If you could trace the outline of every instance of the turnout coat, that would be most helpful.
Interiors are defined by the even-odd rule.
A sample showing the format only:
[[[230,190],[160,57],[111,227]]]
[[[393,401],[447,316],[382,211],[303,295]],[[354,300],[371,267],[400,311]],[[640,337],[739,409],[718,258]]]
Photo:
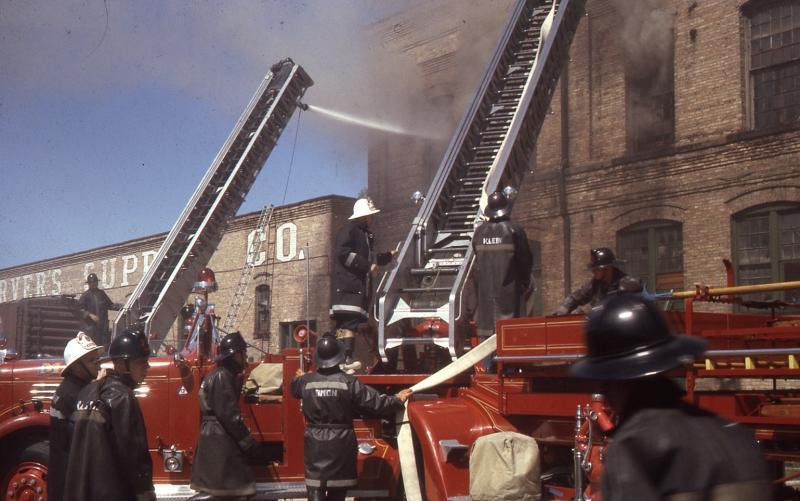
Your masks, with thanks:
[[[476,228],[472,241],[476,256],[478,299],[478,312],[477,325],[479,336],[489,336],[494,333],[496,320],[521,316],[524,293],[531,285],[532,256],[527,237],[521,226],[508,220],[484,222]]]
[[[85,332],[98,344],[108,344],[109,333],[108,328],[108,309],[119,310],[121,305],[114,303],[109,297],[106,292],[100,289],[88,289],[83,292],[78,301],[81,317],[80,329]],[[94,314],[98,316],[98,322],[94,322],[89,316],[89,314]]]
[[[606,455],[602,486],[603,501],[656,500],[695,501],[757,501],[770,499],[771,488],[767,475],[763,456],[752,433],[741,425],[729,422],[717,416],[681,401],[681,392],[671,381],[664,381],[657,388],[651,387],[647,394],[634,396],[636,407],[621,416],[621,422],[614,434]]]
[[[381,394],[376,390],[363,384],[353,376],[341,372],[336,366],[323,372],[312,372],[294,378],[291,383],[291,394],[301,400],[306,423],[304,435],[304,448],[305,481],[307,486],[317,488],[346,488],[357,485],[357,442],[352,422],[355,414],[391,414],[401,411],[405,405],[394,396]]]
[[[336,238],[332,270],[331,315],[354,314],[366,318],[368,315],[369,295],[371,291],[370,270],[373,261],[382,266],[391,262],[392,256],[390,252],[373,254],[373,247],[374,235],[369,229],[366,221],[357,219],[351,221],[340,230]]]
[[[79,392],[89,383],[70,374],[66,374],[51,401],[49,439],[50,449],[47,484],[48,500],[53,501],[61,501],[63,494],[73,429],[73,424],[70,420],[76,408]]]
[[[74,429],[67,471],[64,499],[68,501],[155,500],[152,478],[152,461],[149,454],[144,421],[133,390],[135,384],[129,376],[110,371],[106,377],[89,383],[79,394],[76,409],[73,415]]]
[[[562,306],[567,312],[571,312],[579,306],[587,304],[595,306],[601,302],[605,297],[618,291],[620,287],[620,282],[627,274],[615,268],[616,272],[615,280],[610,285],[600,280],[591,279],[564,299]]]
[[[199,391],[201,421],[191,479],[191,489],[217,496],[248,496],[256,493],[253,475],[245,457],[257,448],[258,444],[242,420],[239,403],[241,391],[241,380],[238,374],[225,365],[221,365],[204,378]]]

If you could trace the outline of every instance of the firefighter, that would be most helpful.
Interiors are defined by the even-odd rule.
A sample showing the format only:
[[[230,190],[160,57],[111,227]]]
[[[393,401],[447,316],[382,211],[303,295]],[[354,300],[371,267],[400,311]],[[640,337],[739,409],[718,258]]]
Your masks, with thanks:
[[[61,373],[63,380],[57,389],[51,401],[50,416],[49,443],[50,451],[48,469],[47,494],[50,501],[60,501],[63,495],[67,462],[69,456],[73,427],[70,419],[76,408],[79,391],[98,376],[98,358],[103,347],[95,344],[88,335],[79,331],[75,338],[71,339],[67,344],[64,351],[64,358],[65,366]]]
[[[378,268],[391,262],[394,252],[374,253],[373,248],[374,235],[369,227],[379,211],[370,198],[361,198],[354,203],[353,213],[349,218],[350,222],[341,229],[337,235],[335,243],[332,275],[332,303],[330,312],[335,324],[336,336],[345,346],[345,357],[342,368],[351,374],[361,368],[361,363],[353,358],[355,343],[355,336],[360,324],[367,321],[371,290],[371,276],[377,273]]]
[[[344,500],[348,487],[356,486],[357,443],[352,421],[355,413],[392,414],[402,410],[403,404],[411,394],[411,389],[404,389],[395,396],[381,394],[376,390],[361,383],[356,377],[343,373],[339,366],[345,357],[343,344],[330,334],[324,334],[317,343],[313,361],[317,371],[304,374],[300,369],[291,383],[291,395],[300,400],[306,423],[304,435],[304,452],[305,480],[309,501]]]
[[[242,384],[242,375],[246,365],[247,344],[239,332],[233,332],[221,340],[215,361],[218,367],[204,378],[198,394],[200,405],[201,421],[191,479],[191,488],[202,493],[191,500],[222,499],[251,496],[256,493],[253,475],[246,459],[255,457],[261,448],[243,421],[239,406]]]
[[[509,220],[510,214],[509,200],[503,192],[496,191],[490,195],[484,213],[488,220],[476,228],[472,242],[476,257],[478,296],[477,327],[479,338],[484,339],[494,334],[497,320],[519,317],[524,309],[525,296],[531,291],[531,274],[533,259],[526,234],[521,226]],[[485,368],[491,371],[491,358],[486,358]]]
[[[72,417],[74,429],[68,464],[64,498],[68,501],[99,501],[116,500],[143,501],[156,499],[152,479],[152,462],[149,450],[144,420],[133,389],[143,382],[149,367],[148,359],[150,352],[146,336],[141,330],[127,330],[111,342],[106,359],[113,361],[113,369],[107,371],[106,376],[90,383],[79,393],[76,409]]]
[[[82,331],[86,332],[98,345],[107,345],[110,339],[110,335],[108,327],[108,310],[120,310],[123,306],[118,303],[114,303],[105,292],[98,285],[98,276],[94,273],[90,273],[87,277],[88,288],[80,297],[78,303],[82,319],[80,327]]]
[[[627,276],[620,268],[623,262],[617,259],[611,249],[604,247],[590,249],[590,261],[587,266],[587,270],[592,272],[592,279],[566,297],[559,308],[551,314],[555,316],[569,314],[579,306],[587,304],[594,306],[598,304],[608,295],[617,291],[620,286],[620,280]]]
[[[671,335],[663,317],[653,303],[634,294],[613,295],[591,311],[584,329],[588,355],[569,368],[573,376],[604,381],[606,401],[618,417],[618,423],[607,451],[601,489],[603,501],[683,499],[701,500],[752,501],[770,499],[770,488],[763,456],[750,430],[683,401],[683,390],[664,374],[701,356],[705,348],[705,341],[696,337]]]

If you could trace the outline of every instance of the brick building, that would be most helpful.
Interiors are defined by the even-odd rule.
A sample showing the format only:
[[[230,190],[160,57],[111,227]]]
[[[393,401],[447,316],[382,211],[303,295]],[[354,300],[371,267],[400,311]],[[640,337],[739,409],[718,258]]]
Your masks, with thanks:
[[[800,66],[800,0],[735,0],[589,0],[570,50],[570,58],[538,140],[536,157],[520,190],[512,217],[524,225],[537,255],[539,312],[552,312],[567,292],[588,278],[585,268],[590,247],[609,246],[625,259],[627,271],[646,280],[648,290],[682,289],[696,283],[725,284],[722,257],[733,259],[737,284],[800,279]],[[384,162],[404,171],[405,185],[429,181],[440,161],[441,145],[381,136],[370,147],[370,187],[393,227],[403,220],[407,229],[414,211],[407,201],[410,192],[381,192]],[[452,94],[460,93],[458,71],[445,66],[437,76],[436,99],[442,99],[448,75]],[[441,43],[428,35],[419,43]],[[797,300],[795,293],[777,296]],[[408,152],[407,157],[397,157],[398,150]],[[405,14],[411,27],[414,16]]]
[[[258,254],[254,256],[255,265],[235,327],[249,340],[262,349],[273,352],[292,344],[291,332],[296,325],[309,320],[314,329],[329,329],[330,254],[336,232],[352,212],[353,199],[339,196],[327,196],[275,208]],[[78,296],[86,289],[85,280],[88,273],[97,273],[101,286],[115,302],[124,303],[150,265],[165,237],[164,233],[77,253],[0,270],[0,303],[36,296],[65,294]],[[239,280],[248,250],[260,233],[256,229],[260,212],[237,216],[229,226],[209,264],[216,274],[220,290],[210,295],[209,302],[215,305],[216,314],[224,319]],[[178,344],[179,325],[177,321],[165,338],[168,344]],[[116,313],[112,311],[109,317],[114,318]]]

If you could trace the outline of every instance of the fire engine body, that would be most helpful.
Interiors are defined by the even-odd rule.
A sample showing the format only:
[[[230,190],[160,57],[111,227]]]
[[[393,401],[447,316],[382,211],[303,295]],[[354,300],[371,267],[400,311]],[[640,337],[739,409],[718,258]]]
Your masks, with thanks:
[[[597,489],[605,443],[602,401],[597,402],[598,385],[569,378],[565,372],[571,360],[585,351],[582,340],[583,316],[535,317],[501,321],[498,325],[498,375],[460,375],[428,394],[417,395],[409,405],[409,420],[415,435],[425,499],[440,500],[469,495],[469,448],[478,437],[498,431],[516,431],[535,437],[542,447],[545,499],[569,499],[573,494],[574,477],[571,450],[577,445],[591,457],[583,463],[588,492]],[[774,386],[786,380],[797,382],[800,376],[795,357],[800,343],[800,319],[738,313],[700,313],[690,311],[667,313],[673,328],[709,339],[709,359],[671,375],[685,380],[688,401],[751,427],[775,467],[776,479],[782,476],[781,462],[800,460],[800,394],[796,385]],[[198,387],[204,375],[214,369],[209,356],[195,352],[152,358],[147,380],[136,391],[145,419],[159,496],[188,497],[192,457],[199,426]],[[61,360],[11,360],[0,364],[0,441],[3,453],[5,499],[24,499],[46,484],[46,457],[36,455],[46,444],[49,421],[49,398],[60,381]],[[283,364],[283,395],[264,402],[241,402],[242,415],[256,438],[268,445],[275,462],[253,467],[261,498],[303,497],[303,420],[299,402],[288,395],[288,384],[309,350],[286,349],[279,355],[265,355],[265,362]],[[391,423],[365,417],[355,423],[359,444],[359,484],[350,494],[361,498],[396,497],[401,492],[400,459]],[[386,392],[420,382],[426,375],[359,375],[362,381]],[[748,389],[744,382],[767,381],[771,389]],[[576,430],[576,410],[581,408],[586,420]]]
[[[379,354],[402,345],[435,345],[445,349],[454,360],[462,355],[471,328],[462,313],[460,295],[472,264],[470,240],[482,196],[504,186],[519,187],[576,27],[583,13],[583,0],[518,1],[476,97],[454,137],[392,271],[379,286],[376,307]],[[408,419],[414,434],[414,454],[424,498],[434,501],[465,497],[469,492],[469,450],[477,438],[498,431],[516,431],[535,437],[542,448],[545,499],[568,499],[588,481],[591,495],[601,473],[602,453],[613,421],[604,408],[597,384],[568,378],[567,367],[582,351],[582,315],[559,317],[536,317],[499,321],[497,329],[498,375],[453,373],[446,382],[415,396],[408,406]],[[186,301],[197,273],[206,263],[306,88],[312,83],[299,66],[287,60],[277,64],[259,91],[163,245],[151,269],[137,287],[117,319],[114,331],[139,323],[154,338],[168,330]],[[696,313],[692,302],[732,297],[698,292],[687,300],[685,311],[668,315],[675,330],[709,338],[713,352],[699,365],[673,375],[685,379],[688,399],[725,417],[750,425],[775,463],[800,460],[800,397],[797,390],[778,388],[776,381],[799,378],[796,353],[800,331],[794,320],[738,313]],[[145,419],[159,498],[188,498],[192,459],[199,426],[198,387],[203,377],[213,369],[214,324],[203,322],[198,341],[168,355],[153,357],[147,380],[136,390]],[[60,382],[61,360],[20,360],[0,359],[0,485],[5,499],[44,499],[50,398]],[[298,367],[309,368],[309,348],[264,355],[264,362],[282,365],[282,393],[270,399],[241,402],[242,414],[251,431],[272,453],[272,463],[253,466],[260,499],[303,497],[303,419],[299,402],[289,396],[289,384]],[[394,423],[365,416],[357,420],[359,484],[350,494],[360,498],[394,498],[405,494],[400,472],[410,453],[397,446]],[[385,393],[418,384],[429,376],[422,374],[366,374],[357,377]],[[762,379],[771,383],[768,389],[747,389],[744,379]],[[397,334],[400,319],[423,328]]]

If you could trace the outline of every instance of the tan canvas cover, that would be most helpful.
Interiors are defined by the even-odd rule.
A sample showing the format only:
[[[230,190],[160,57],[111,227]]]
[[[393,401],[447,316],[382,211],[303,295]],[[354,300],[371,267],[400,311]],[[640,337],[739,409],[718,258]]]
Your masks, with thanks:
[[[531,437],[514,432],[499,432],[478,438],[473,445],[470,456],[469,470],[470,474],[470,495],[473,501],[537,501],[541,499],[540,464],[539,450],[536,441]]]
[[[283,365],[278,363],[264,363],[262,362],[252,370],[245,384],[246,390],[253,391],[257,394],[280,394],[282,391],[283,375]]]

